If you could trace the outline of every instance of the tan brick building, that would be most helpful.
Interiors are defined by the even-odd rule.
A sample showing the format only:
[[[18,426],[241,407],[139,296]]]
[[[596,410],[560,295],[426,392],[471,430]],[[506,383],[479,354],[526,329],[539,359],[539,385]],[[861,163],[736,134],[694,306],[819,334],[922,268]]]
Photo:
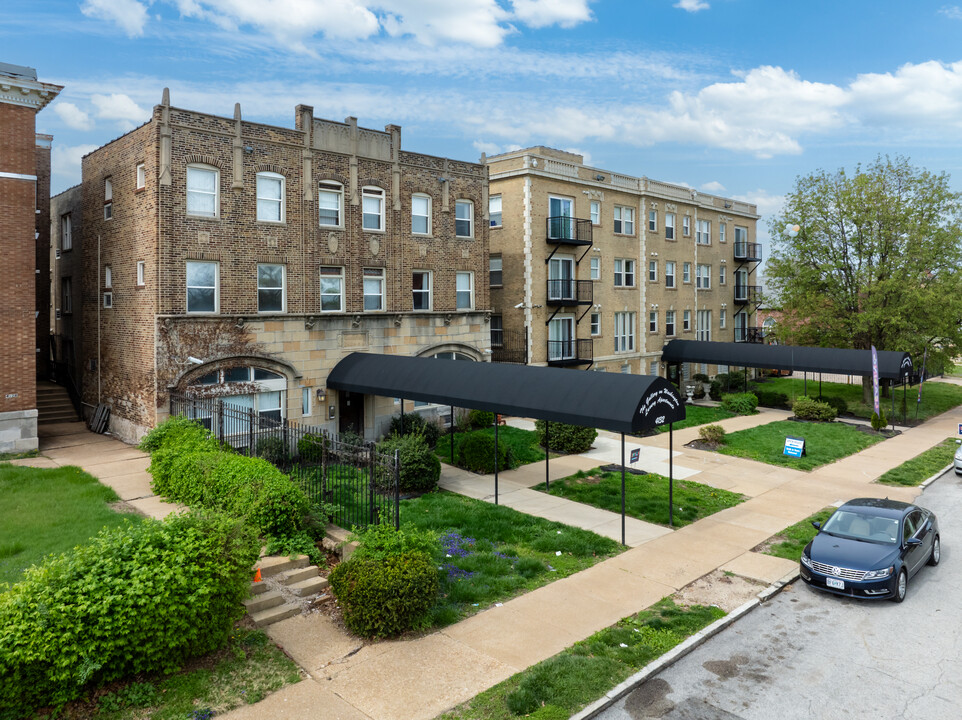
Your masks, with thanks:
[[[326,377],[338,360],[353,351],[485,360],[489,353],[487,170],[483,164],[455,161],[401,150],[401,128],[390,124],[383,131],[360,128],[353,117],[342,123],[314,118],[311,106],[297,106],[294,129],[243,121],[239,104],[232,119],[171,107],[167,91],[145,124],[86,156],[83,161],[84,393],[87,403],[111,407],[111,430],[132,441],[167,415],[171,391],[225,396],[267,418],[291,418],[333,430],[359,429],[374,438],[399,407],[394,400],[341,394],[326,389]]]
[[[48,348],[49,238],[50,136],[36,134],[36,114],[57,96],[63,87],[38,81],[36,70],[30,68],[0,63],[0,248],[5,266],[4,281],[0,286],[3,311],[0,315],[0,333],[4,340],[0,356],[0,452],[19,452],[38,448],[36,384],[38,373],[45,373]]]
[[[755,239],[757,215],[755,206],[642,177],[632,177],[586,166],[581,155],[535,146],[489,158],[493,360],[589,368],[602,371],[665,375],[660,361],[662,346],[672,338],[753,342],[761,340],[753,317],[759,294],[753,278],[762,251]],[[717,367],[684,367],[682,372],[715,374]]]

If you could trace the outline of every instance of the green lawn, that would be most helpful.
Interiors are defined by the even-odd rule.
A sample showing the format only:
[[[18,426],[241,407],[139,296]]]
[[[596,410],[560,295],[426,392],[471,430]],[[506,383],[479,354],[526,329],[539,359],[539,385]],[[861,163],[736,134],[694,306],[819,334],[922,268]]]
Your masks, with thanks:
[[[676,430],[717,422],[728,418],[735,417],[735,413],[730,412],[719,407],[691,405],[685,405],[686,417],[683,421],[679,422],[673,424],[673,429]],[[658,433],[668,432],[670,426],[664,425],[656,427]]]
[[[92,476],[75,467],[70,466],[54,469],[44,469],[0,464],[0,497],[3,501],[3,519],[0,523],[0,582],[16,583],[26,568],[38,563],[46,555],[64,552],[94,536],[103,528],[120,526],[127,518],[138,522],[140,516],[116,512],[107,505],[119,499],[112,489],[101,484]]]
[[[942,469],[953,461],[954,455],[959,446],[954,438],[949,438],[883,474],[877,481],[884,484],[904,486],[916,486]]]
[[[524,430],[510,426],[500,426],[498,433],[498,443],[511,449],[515,462],[514,467],[540,461],[545,459],[544,448],[539,445],[537,433],[533,431]],[[442,462],[451,464],[451,436],[443,436],[439,439],[435,452]],[[457,432],[454,436],[454,456],[456,461],[461,443],[471,434],[484,434],[494,438],[494,427],[475,430],[468,433]],[[556,456],[553,452],[552,457]]]
[[[605,472],[599,468],[588,471],[582,471],[551,483],[549,493],[561,497],[617,513],[621,513],[621,472]],[[746,500],[744,496],[698,483],[675,479],[673,485],[673,521],[675,526],[683,526]],[[669,491],[669,478],[657,474],[637,475],[626,473],[625,487],[626,491],[626,514],[637,519],[667,526],[669,521],[668,501]],[[542,485],[533,489],[545,492]]]
[[[771,545],[765,552],[766,554],[795,561],[799,561],[803,549],[814,537],[818,531],[811,524],[814,520],[823,524],[834,511],[835,507],[828,507],[809,517],[787,528],[774,537],[781,540]]]
[[[546,720],[565,720],[618,684],[696,632],[725,615],[719,608],[698,606],[686,607],[676,605],[671,599],[664,599],[647,610],[626,618],[553,656],[509,678],[442,716],[437,720],[514,720],[521,716]]]
[[[922,400],[918,407],[918,419],[921,421],[962,404],[962,387],[941,382],[925,382],[922,391]],[[870,418],[873,411],[870,399],[869,405],[862,402],[862,384],[851,384],[822,382],[822,396],[840,397],[847,401],[849,411],[858,417]],[[787,394],[790,403],[794,398],[804,394],[804,379],[797,377],[786,377],[782,378],[772,378],[763,385],[766,389]],[[918,396],[918,385],[907,387],[905,394],[908,421],[913,422],[916,416],[916,400]],[[894,392],[897,423],[901,423],[903,393],[901,387],[895,387]],[[807,384],[809,396],[817,398],[819,393],[819,382],[810,377]],[[880,398],[880,404],[887,417],[891,413],[892,398]]]
[[[870,435],[844,423],[807,423],[784,420],[727,434],[724,443],[716,449],[720,453],[803,470],[810,470],[860,451],[884,439],[882,435]],[[806,439],[805,456],[798,458],[782,455],[786,436],[800,437]]]
[[[440,491],[401,502],[401,526],[432,530],[440,535],[443,548],[438,564],[445,570],[439,603],[432,611],[431,624],[438,627],[451,624],[492,604],[573,574],[621,551],[621,546],[612,540],[588,531],[524,514],[507,507]]]

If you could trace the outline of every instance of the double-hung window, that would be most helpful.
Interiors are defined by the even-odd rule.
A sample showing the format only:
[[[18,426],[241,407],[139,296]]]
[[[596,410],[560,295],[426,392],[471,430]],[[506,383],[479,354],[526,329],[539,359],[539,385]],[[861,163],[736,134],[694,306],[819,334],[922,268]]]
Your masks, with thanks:
[[[634,212],[633,208],[618,206],[614,206],[614,224],[613,229],[615,233],[630,235],[634,233]]]
[[[322,312],[344,312],[344,273],[343,268],[326,266],[320,268],[320,295]]]
[[[649,274],[648,280],[651,282],[657,282],[658,276],[658,262],[652,259],[649,263],[648,276]]]
[[[207,217],[217,217],[219,210],[219,170],[208,166],[187,166],[187,215]]]
[[[108,177],[104,182],[104,220],[110,220],[112,217],[112,180]]]
[[[666,261],[665,272],[665,284],[666,288],[675,288],[675,281],[676,263],[673,261]]]
[[[688,284],[691,282],[691,270],[692,264],[689,262],[683,262],[683,283]]]
[[[683,218],[683,234],[686,238],[691,235],[691,217],[686,214]]]
[[[614,262],[614,285],[617,287],[633,287],[635,284],[635,260],[616,258]]]
[[[709,245],[711,241],[710,236],[710,221],[706,220],[698,220],[696,224],[696,244]]]
[[[498,287],[503,284],[503,260],[501,255],[489,255],[489,286]]]
[[[727,325],[727,310],[723,308],[719,310],[719,329],[726,329]]]
[[[590,314],[590,332],[592,336],[599,336],[601,333],[601,313],[595,312]]]
[[[675,213],[666,213],[665,218],[665,237],[670,240],[674,239],[675,221]]]
[[[413,304],[413,310],[432,310],[432,279],[430,271],[422,270],[414,270],[412,278]]]
[[[590,201],[590,218],[592,225],[600,225],[601,210],[601,206],[600,201]]]
[[[490,339],[492,347],[503,347],[503,317],[500,315],[492,315],[490,319]]]
[[[719,223],[718,230],[718,238],[720,243],[726,243],[727,239],[726,236],[727,227],[726,223]]]
[[[363,306],[365,311],[379,311],[384,310],[384,274],[385,272],[383,268],[363,268]]]
[[[712,310],[698,310],[696,318],[696,339],[700,341],[711,341]]]
[[[652,232],[657,231],[657,210],[650,210],[648,214],[648,230]]]
[[[187,313],[218,313],[218,262],[187,261],[186,268]]]
[[[698,264],[696,267],[696,288],[701,289],[710,289],[711,285],[711,281],[710,277],[711,273],[711,266],[707,264]]]
[[[424,235],[431,235],[431,207],[432,205],[430,196],[423,194],[414,194],[411,200],[412,228],[411,230],[413,234]]]
[[[336,183],[319,183],[318,208],[319,227],[341,227],[342,223],[343,191],[343,187]]]
[[[280,264],[257,264],[258,313],[277,313],[285,311],[285,266]]]
[[[649,312],[649,333],[658,333],[658,311],[654,310]]]
[[[362,226],[365,231],[385,231],[384,217],[385,193],[381,188],[373,187],[364,187],[362,190]]]
[[[456,200],[455,235],[462,238],[469,238],[473,237],[473,222],[474,206],[472,202],[468,200]]]
[[[61,216],[61,251],[72,250],[72,222],[71,213],[67,213]]]
[[[670,337],[675,335],[675,330],[676,314],[674,310],[666,310],[665,325],[665,334]]]
[[[489,221],[490,227],[502,227],[502,195],[495,195],[490,197],[489,198]]]
[[[145,164],[142,162],[137,164],[135,169],[136,177],[136,190],[143,190],[145,187],[146,177],[145,168]]]
[[[138,287],[145,286],[145,261],[136,261],[136,283]]]
[[[720,265],[719,270],[719,285],[726,285],[726,265]]]
[[[62,314],[72,314],[72,277],[63,277],[61,280],[61,304]]]
[[[280,223],[285,222],[285,177],[281,174],[270,172],[261,172],[256,174],[256,204],[258,221]]]
[[[683,331],[688,332],[691,330],[691,312],[688,308],[683,311]]]
[[[626,352],[633,351],[635,346],[634,341],[634,334],[635,312],[618,312],[614,314],[614,352]]]
[[[601,270],[601,257],[591,257],[590,260],[590,280],[600,280]]]
[[[456,306],[458,310],[468,310],[473,309],[473,273],[469,272],[456,272]]]

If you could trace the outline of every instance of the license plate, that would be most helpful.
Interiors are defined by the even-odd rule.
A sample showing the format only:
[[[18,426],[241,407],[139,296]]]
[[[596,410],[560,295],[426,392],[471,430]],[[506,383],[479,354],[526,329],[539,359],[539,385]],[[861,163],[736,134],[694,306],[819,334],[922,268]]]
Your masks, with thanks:
[[[837,589],[844,589],[844,582],[841,580],[829,577],[830,578],[826,578],[826,583],[827,587]]]

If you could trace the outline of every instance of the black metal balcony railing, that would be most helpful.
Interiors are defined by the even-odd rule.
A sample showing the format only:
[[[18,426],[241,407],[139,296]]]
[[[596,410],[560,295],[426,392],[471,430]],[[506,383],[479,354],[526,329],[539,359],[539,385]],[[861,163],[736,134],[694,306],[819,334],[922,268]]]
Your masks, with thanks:
[[[548,279],[547,284],[547,304],[552,305],[589,305],[593,303],[593,281],[589,280],[557,279]]]
[[[527,331],[507,330],[491,328],[492,362],[527,364]]]
[[[592,245],[592,225],[590,219],[582,219],[565,216],[553,216],[546,219],[546,234],[547,242],[555,244],[582,245]]]
[[[755,262],[759,262],[763,259],[762,254],[762,246],[760,243],[740,242],[734,242],[734,258],[738,260],[742,260]]]
[[[734,330],[734,342],[760,343],[763,342],[764,334],[764,329],[760,327],[736,327]]]
[[[735,285],[734,303],[738,305],[756,305],[760,303],[761,299],[761,286],[753,285]]]
[[[570,339],[557,341],[547,340],[547,365],[558,366],[585,364],[593,362],[593,339]]]

